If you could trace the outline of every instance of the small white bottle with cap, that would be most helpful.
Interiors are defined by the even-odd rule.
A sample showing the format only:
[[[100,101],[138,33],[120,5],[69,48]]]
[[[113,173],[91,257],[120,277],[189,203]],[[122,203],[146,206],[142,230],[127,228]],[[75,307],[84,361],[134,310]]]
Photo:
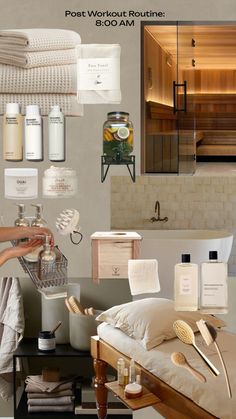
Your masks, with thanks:
[[[26,107],[25,128],[25,156],[26,160],[33,161],[39,161],[43,160],[43,150],[42,127],[42,119],[40,114],[38,105],[30,105]]]
[[[59,106],[57,105],[52,107],[52,109],[48,116],[48,124],[49,146],[49,161],[65,161],[65,120],[64,115],[61,111]]]
[[[20,113],[20,107],[18,103],[6,103],[6,111],[3,118],[3,159],[10,161],[21,161],[23,158],[23,125],[22,116]]]

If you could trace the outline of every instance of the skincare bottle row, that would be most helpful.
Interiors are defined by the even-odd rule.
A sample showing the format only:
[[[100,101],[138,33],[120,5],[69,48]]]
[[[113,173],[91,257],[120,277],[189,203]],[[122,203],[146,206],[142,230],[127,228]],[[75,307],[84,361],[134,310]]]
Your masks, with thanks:
[[[20,112],[20,106],[16,103],[8,103],[6,106],[6,112],[3,119],[3,156],[5,160],[12,161],[19,161],[23,160],[23,118]],[[26,107],[26,112],[24,128],[25,142],[25,159],[31,161],[39,161],[43,160],[43,134],[42,119],[38,105],[30,105]],[[59,106],[54,106],[48,116],[49,153],[49,159],[52,161],[65,161],[65,138],[64,133],[65,131],[64,116],[60,110]]]
[[[209,261],[203,262],[199,273],[198,265],[190,262],[190,254],[183,254],[181,263],[175,265],[175,283],[174,287],[175,301],[175,311],[196,311],[200,307],[200,312],[213,314],[222,313],[227,313],[228,303],[227,280],[227,264],[223,262],[219,262],[217,251],[209,251]],[[199,299],[199,293],[200,295],[200,302]]]
[[[125,362],[123,358],[119,358],[117,362],[117,378],[118,384],[122,386],[126,386],[128,383],[132,383],[136,382],[135,367],[135,363],[133,359],[131,359],[128,369],[125,365]]]

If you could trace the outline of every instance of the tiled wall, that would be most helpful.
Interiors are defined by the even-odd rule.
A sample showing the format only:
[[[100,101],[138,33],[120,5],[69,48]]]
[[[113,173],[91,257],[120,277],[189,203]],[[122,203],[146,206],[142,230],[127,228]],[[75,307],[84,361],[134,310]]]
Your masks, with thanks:
[[[111,229],[226,229],[234,232],[236,237],[236,177],[197,177],[181,176],[177,177],[163,176],[139,176],[134,184],[128,176],[115,176],[111,178]],[[149,220],[154,214],[155,200],[159,200],[161,208],[161,218],[168,217],[168,223],[157,222],[152,224]],[[236,275],[236,240],[234,240],[233,248],[229,262],[229,272]]]

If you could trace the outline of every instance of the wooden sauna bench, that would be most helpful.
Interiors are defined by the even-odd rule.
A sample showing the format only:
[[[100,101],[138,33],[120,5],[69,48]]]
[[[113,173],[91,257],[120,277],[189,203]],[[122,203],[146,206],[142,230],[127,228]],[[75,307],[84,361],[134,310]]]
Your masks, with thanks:
[[[197,157],[212,156],[236,156],[236,130],[203,130],[203,137],[200,142],[197,143],[197,148],[196,153]]]

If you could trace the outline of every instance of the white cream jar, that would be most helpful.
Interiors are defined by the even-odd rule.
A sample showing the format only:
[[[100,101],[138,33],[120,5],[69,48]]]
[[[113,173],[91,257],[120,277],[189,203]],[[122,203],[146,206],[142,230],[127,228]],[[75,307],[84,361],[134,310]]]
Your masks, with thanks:
[[[51,198],[61,198],[59,197],[65,198],[70,197],[76,195],[78,186],[76,171],[72,169],[63,167],[59,167],[51,166],[50,168],[44,171],[43,184],[43,196]]]
[[[38,169],[32,168],[6,168],[4,171],[5,198],[12,199],[32,199],[37,198],[38,194]]]

